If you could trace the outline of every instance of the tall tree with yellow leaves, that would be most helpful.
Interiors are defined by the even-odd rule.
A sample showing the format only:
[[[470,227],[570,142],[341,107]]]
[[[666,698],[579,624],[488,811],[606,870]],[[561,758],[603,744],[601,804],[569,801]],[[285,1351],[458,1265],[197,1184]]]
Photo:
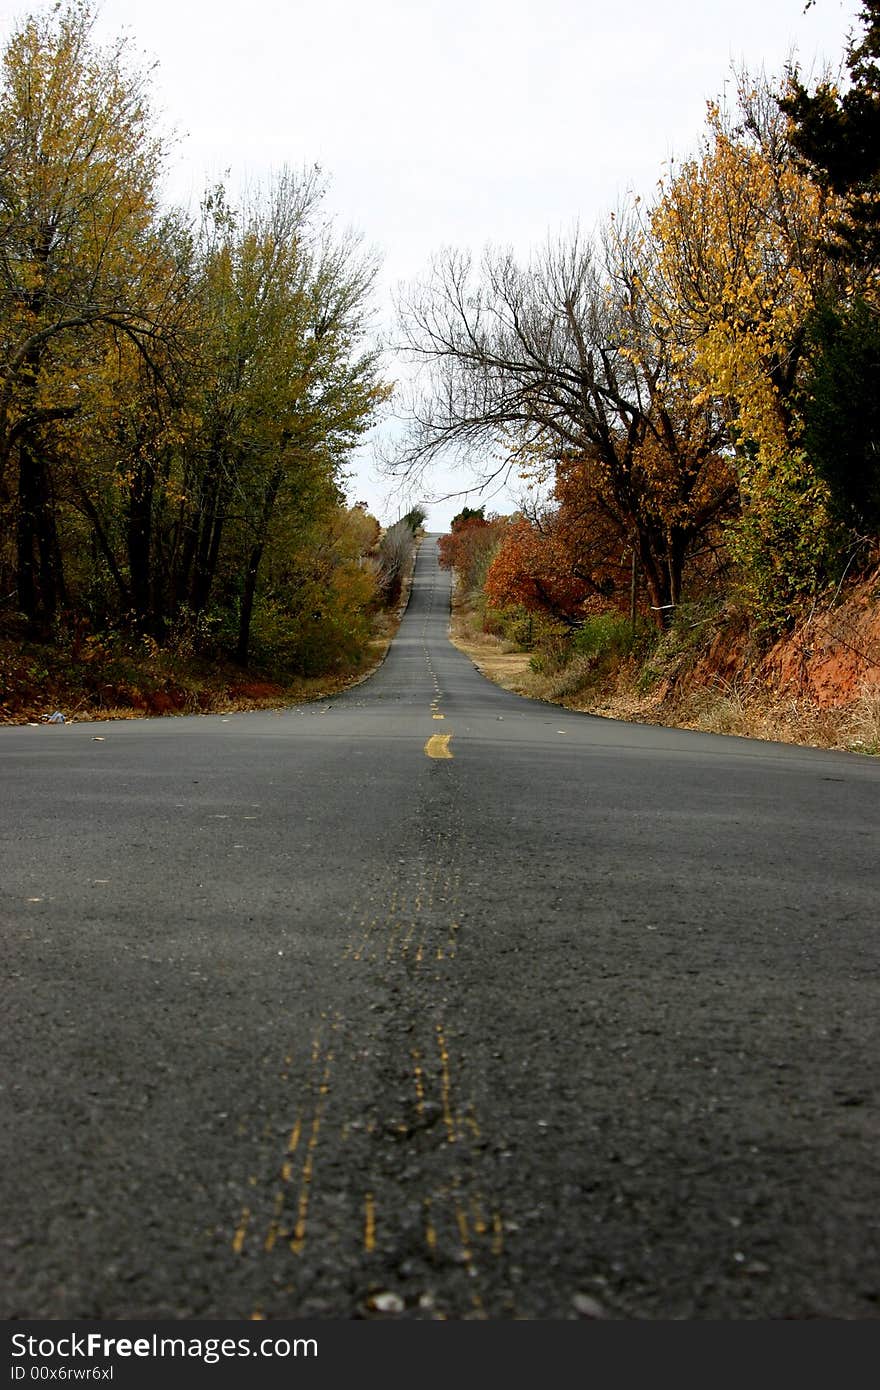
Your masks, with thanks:
[[[224,565],[238,604],[237,660],[247,663],[251,622],[264,556],[275,538],[299,549],[302,534],[340,505],[342,469],[350,451],[372,423],[389,390],[379,376],[379,353],[368,344],[366,331],[376,263],[352,235],[335,233],[320,214],[325,186],[318,170],[284,171],[240,209],[229,208],[219,188],[206,200],[197,289],[201,357],[193,380],[192,429],[184,448],[184,495],[177,581],[178,599],[198,615],[206,609],[219,568]]]
[[[156,275],[164,276],[165,254],[157,226],[157,185],[164,149],[151,130],[147,75],[130,63],[126,39],[104,50],[95,43],[92,6],[74,1],[44,17],[28,17],[14,31],[3,54],[0,93],[0,497],[16,531],[16,578],[20,608],[34,627],[50,628],[65,586],[57,520],[57,489],[51,461],[52,427],[82,415],[84,396],[95,396],[109,337],[128,339],[147,360],[157,331],[154,295]]]
[[[652,312],[659,331],[669,339],[697,400],[714,401],[724,413],[739,475],[741,512],[730,534],[744,589],[761,626],[774,627],[784,622],[794,596],[815,591],[833,563],[836,544],[827,488],[803,450],[798,392],[804,370],[809,319],[817,303],[832,292],[841,272],[827,253],[827,232],[841,214],[837,199],[804,172],[789,143],[787,122],[770,83],[741,76],[735,115],[710,104],[706,134],[699,155],[687,161],[663,190],[649,222],[656,247],[656,275],[652,285]]]

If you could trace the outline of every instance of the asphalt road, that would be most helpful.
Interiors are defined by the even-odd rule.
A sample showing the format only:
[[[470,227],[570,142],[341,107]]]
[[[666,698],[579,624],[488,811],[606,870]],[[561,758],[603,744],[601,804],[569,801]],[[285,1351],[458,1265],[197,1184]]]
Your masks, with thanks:
[[[607,721],[520,699],[489,684],[447,640],[449,586],[430,540],[422,546],[411,603],[389,656],[375,677],[332,701],[276,712],[0,729],[0,906],[4,947],[2,1103],[3,1318],[362,1318],[876,1319],[880,1314],[879,760]]]

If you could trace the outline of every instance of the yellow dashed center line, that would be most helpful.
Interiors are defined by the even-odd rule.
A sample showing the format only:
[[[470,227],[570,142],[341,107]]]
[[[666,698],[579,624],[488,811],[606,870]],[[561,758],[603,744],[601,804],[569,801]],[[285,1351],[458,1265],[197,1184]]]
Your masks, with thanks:
[[[432,1254],[436,1252],[437,1244],[437,1233],[432,1221],[432,1215],[431,1211],[432,1205],[430,1197],[424,1200],[425,1214],[425,1240],[427,1248]]]
[[[425,1096],[423,1070],[420,1064],[420,1053],[415,1048],[412,1052],[414,1067],[415,1085],[417,1098],[416,1111],[421,1117],[424,1112],[424,1104]]]
[[[297,1254],[301,1253],[305,1240],[306,1222],[310,1196],[310,1190],[314,1169],[314,1161],[326,1098],[330,1091],[329,1082],[333,1058],[333,1053],[329,1050],[326,1055],[326,1064],[313,1119],[310,1136],[308,1141],[306,1158],[303,1166],[296,1224],[290,1246],[293,1253]]]
[[[479,1194],[473,1194],[471,1198],[471,1210],[474,1229],[478,1236],[482,1236],[486,1234],[487,1228],[486,1222],[482,1212],[481,1200]]]
[[[449,1058],[442,1026],[437,1023],[436,1028],[439,1052],[441,1061],[441,1095],[444,1121],[447,1131],[447,1139],[448,1143],[454,1143],[457,1137],[455,1121],[451,1108],[450,1091]]]
[[[279,1230],[279,1225],[285,1201],[285,1193],[282,1188],[275,1194],[273,1215],[264,1243],[264,1251],[270,1254],[275,1245]],[[285,1164],[282,1173],[282,1177],[285,1182],[289,1180],[290,1164]],[[284,1169],[289,1171],[286,1177]]]
[[[376,1232],[375,1215],[375,1198],[373,1192],[368,1192],[365,1197],[364,1249],[368,1253],[372,1253],[375,1248],[375,1236]]]
[[[459,1233],[463,1258],[468,1265],[471,1261],[471,1255],[468,1222],[466,1213],[456,1198],[455,1207],[456,1217]]]
[[[449,748],[449,744],[453,734],[448,734],[431,736],[424,745],[424,751],[427,756],[434,759],[452,759],[453,755]]]
[[[232,1243],[232,1249],[235,1254],[240,1254],[243,1248],[250,1219],[251,1213],[249,1208],[245,1207],[242,1212],[238,1228],[236,1230]]]
[[[481,1135],[480,1127],[475,1115],[472,1103],[468,1108],[466,1119],[467,1124],[475,1138],[479,1139]]]

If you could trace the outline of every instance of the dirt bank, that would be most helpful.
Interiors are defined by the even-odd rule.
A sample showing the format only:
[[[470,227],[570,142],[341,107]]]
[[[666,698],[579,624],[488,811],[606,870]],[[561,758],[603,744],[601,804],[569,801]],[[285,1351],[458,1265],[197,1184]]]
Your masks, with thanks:
[[[746,624],[733,608],[683,618],[674,631],[662,637],[649,655],[608,664],[579,658],[550,673],[533,670],[532,655],[483,632],[474,608],[455,599],[449,637],[489,678],[508,689],[536,698],[609,717],[829,748],[880,754],[880,565],[865,578],[852,583],[804,617],[792,632],[762,652],[750,638]]]

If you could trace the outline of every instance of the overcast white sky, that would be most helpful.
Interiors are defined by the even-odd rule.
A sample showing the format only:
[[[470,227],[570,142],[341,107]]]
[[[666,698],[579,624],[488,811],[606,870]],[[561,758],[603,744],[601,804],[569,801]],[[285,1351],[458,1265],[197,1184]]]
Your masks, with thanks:
[[[342,224],[352,224],[384,257],[379,299],[380,319],[389,320],[392,288],[417,276],[441,245],[511,244],[520,252],[578,221],[590,228],[629,188],[649,196],[670,155],[680,158],[693,147],[702,129],[706,100],[721,93],[733,63],[778,74],[795,48],[803,69],[840,62],[847,33],[857,25],[858,0],[778,0],[468,0],[124,0],[102,0],[99,30],[109,36],[128,30],[145,60],[157,62],[153,92],[164,126],[181,135],[169,178],[169,199],[196,206],[209,179],[227,176],[232,190],[287,165],[319,162],[331,179],[330,205]],[[401,505],[364,454],[350,486],[350,501],[364,499],[383,521],[394,521]],[[463,500],[429,506],[429,529],[444,531]],[[14,18],[48,5],[0,2],[3,33]],[[467,477],[438,471],[433,480],[436,492],[467,486]],[[507,493],[488,501],[491,510],[510,511],[515,500]]]

